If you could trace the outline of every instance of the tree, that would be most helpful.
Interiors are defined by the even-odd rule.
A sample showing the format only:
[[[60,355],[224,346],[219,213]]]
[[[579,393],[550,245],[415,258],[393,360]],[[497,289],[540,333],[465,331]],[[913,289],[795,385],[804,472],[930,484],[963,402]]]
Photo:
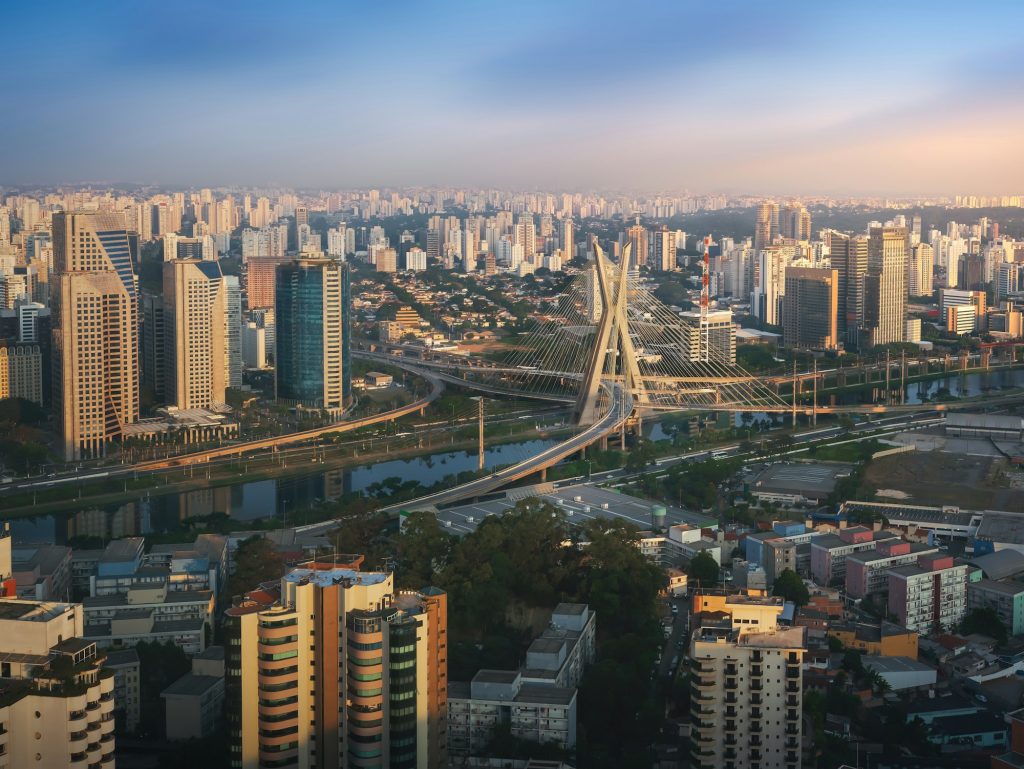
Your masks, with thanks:
[[[163,713],[163,703],[159,695],[165,688],[182,676],[189,672],[191,665],[185,652],[173,643],[169,641],[164,643],[152,642],[140,642],[135,647],[140,662],[140,695],[141,711],[139,725],[139,733],[146,737],[162,737],[164,724]]]
[[[451,538],[440,526],[436,516],[432,513],[424,511],[414,511],[407,517],[402,528],[402,533],[398,547],[399,566],[396,577],[401,587],[418,588],[431,584],[435,577],[436,571],[447,562],[452,544]]]
[[[689,579],[698,586],[706,586],[715,585],[719,581],[720,573],[719,565],[708,552],[702,551],[690,561],[687,571]]]
[[[773,595],[782,597],[787,601],[792,602],[798,606],[803,606],[809,602],[809,592],[803,581],[796,572],[787,568],[776,578],[773,588]]]
[[[966,615],[961,625],[960,632],[966,634],[979,633],[992,638],[999,643],[1005,643],[1007,636],[1007,628],[992,607],[976,608]]]
[[[286,566],[283,559],[275,549],[271,541],[260,535],[254,535],[240,543],[235,553],[234,564],[234,571],[228,583],[228,596],[240,595],[255,588],[261,583],[280,578],[284,574]]]
[[[626,461],[625,468],[631,471],[639,471],[644,469],[654,461],[656,455],[655,450],[650,441],[644,440],[640,440],[630,450]]]

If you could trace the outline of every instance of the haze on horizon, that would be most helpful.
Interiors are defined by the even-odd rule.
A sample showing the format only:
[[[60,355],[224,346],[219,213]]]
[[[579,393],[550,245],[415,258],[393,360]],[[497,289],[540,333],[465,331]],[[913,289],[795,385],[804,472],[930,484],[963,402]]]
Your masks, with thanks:
[[[969,4],[902,3],[612,2],[605,0],[422,3],[238,2],[156,4],[112,1],[99,6],[70,2],[13,4],[7,11],[8,114],[0,123],[0,185],[117,181],[192,186],[277,184],[298,187],[450,185],[562,189],[601,188],[776,194],[915,195],[1020,193],[1024,175],[1024,72],[1018,39],[1024,4],[991,0]]]

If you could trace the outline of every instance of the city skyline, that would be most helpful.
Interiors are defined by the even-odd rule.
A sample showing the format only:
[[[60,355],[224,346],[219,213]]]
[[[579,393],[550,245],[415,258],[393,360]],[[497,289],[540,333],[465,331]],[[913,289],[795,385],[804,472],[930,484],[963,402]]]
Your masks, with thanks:
[[[441,184],[564,188],[611,185],[714,192],[791,195],[1010,193],[1024,166],[1011,126],[1024,110],[1011,32],[1024,10],[1007,2],[957,9],[910,3],[897,9],[790,6],[763,8],[742,2],[724,9],[630,5],[628,18],[610,6],[595,14],[593,6],[520,4],[514,9],[408,6],[399,14],[369,6],[343,9],[313,2],[283,16],[267,5],[206,7],[193,4],[162,14],[126,5],[101,12],[69,5],[45,21],[53,33],[43,38],[18,35],[13,43],[14,80],[31,85],[20,99],[20,117],[0,126],[0,139],[9,150],[4,184],[69,183],[100,179],[163,184],[220,184],[343,187]],[[12,24],[29,29],[42,21],[38,9],[22,4],[10,11]],[[962,30],[998,13],[1001,23],[980,36],[965,36]],[[632,47],[615,43],[622,28],[632,28],[642,42]]]

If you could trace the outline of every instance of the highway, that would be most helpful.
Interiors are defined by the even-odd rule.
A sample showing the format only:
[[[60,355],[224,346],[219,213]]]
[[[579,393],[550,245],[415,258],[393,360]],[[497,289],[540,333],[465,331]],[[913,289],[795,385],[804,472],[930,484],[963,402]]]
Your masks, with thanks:
[[[395,512],[399,510],[421,509],[450,503],[485,494],[557,463],[619,428],[631,415],[633,408],[633,396],[615,383],[610,386],[613,405],[603,417],[579,433],[560,443],[548,448],[532,457],[482,478],[407,502],[383,508],[384,512]]]
[[[431,391],[423,397],[397,409],[354,420],[339,422],[324,427],[247,442],[227,444],[221,447],[128,465],[115,465],[104,467],[86,467],[42,478],[26,479],[0,484],[0,493],[33,490],[43,490],[67,483],[106,479],[133,478],[137,475],[193,465],[227,457],[241,457],[254,452],[279,449],[286,446],[313,441],[326,436],[349,432],[396,419],[421,410],[439,397],[444,390],[444,382],[433,373],[397,360],[387,360],[389,364],[425,378],[431,384]],[[353,352],[357,357],[372,356],[372,354]]]

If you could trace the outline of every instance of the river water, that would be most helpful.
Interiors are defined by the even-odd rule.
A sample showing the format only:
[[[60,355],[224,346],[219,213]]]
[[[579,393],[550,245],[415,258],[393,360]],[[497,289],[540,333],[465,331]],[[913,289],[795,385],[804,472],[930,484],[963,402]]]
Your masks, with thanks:
[[[177,492],[145,497],[136,502],[108,508],[16,519],[10,522],[15,543],[63,543],[76,536],[93,536],[105,539],[183,530],[182,521],[187,518],[222,512],[238,520],[253,520],[275,516],[288,525],[305,524],[307,512],[318,504],[335,499],[346,493],[363,491],[373,484],[391,478],[431,485],[450,475],[478,469],[477,452],[456,451],[438,453],[414,459],[386,461],[342,470],[310,471],[275,479],[247,482],[190,492]],[[557,441],[540,439],[485,448],[485,464],[488,468],[516,463],[552,445]]]
[[[12,520],[12,528],[16,543],[62,543],[75,536],[84,535],[106,539],[180,530],[184,519],[219,512],[242,521],[276,516],[291,525],[304,523],[304,513],[321,501],[335,499],[345,493],[366,490],[370,485],[392,478],[418,481],[428,486],[447,476],[478,468],[476,452],[440,452],[416,459],[390,461],[343,470],[301,472],[284,478],[243,483],[192,492],[163,494],[109,509],[95,509]],[[910,384],[907,388],[907,404],[918,404],[933,399],[944,387],[952,396],[973,397],[988,393],[995,396],[1002,390],[1024,387],[1024,368],[951,376]],[[485,466],[490,467],[515,463],[555,443],[551,440],[534,440],[497,446],[485,450]],[[670,437],[656,421],[645,426],[645,436],[651,440],[663,440]],[[841,402],[845,405],[869,402],[870,392],[844,393]],[[753,412],[755,418],[777,421],[786,417]],[[735,424],[740,425],[741,414],[734,414]]]

